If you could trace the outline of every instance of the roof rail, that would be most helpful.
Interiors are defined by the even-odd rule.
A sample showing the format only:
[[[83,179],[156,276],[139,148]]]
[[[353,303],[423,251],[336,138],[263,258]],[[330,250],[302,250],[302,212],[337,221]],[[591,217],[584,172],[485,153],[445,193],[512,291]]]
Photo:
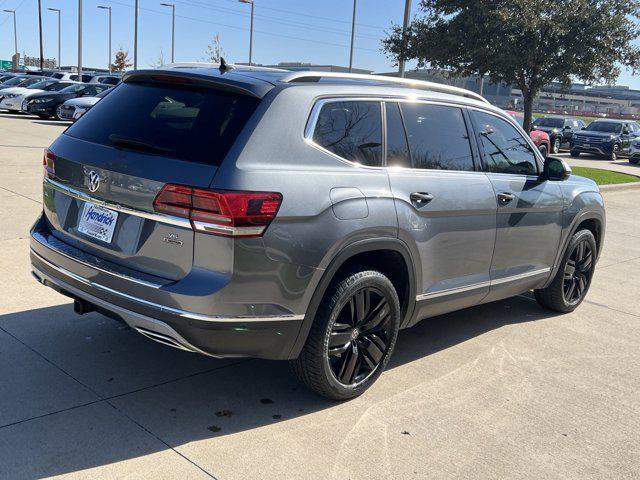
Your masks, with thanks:
[[[221,63],[205,62],[176,62],[161,66],[160,69],[165,68],[219,68]],[[244,65],[240,65],[229,63],[225,64],[234,69],[250,70],[259,71],[267,71],[286,72],[289,70],[285,70],[267,67],[254,66]]]
[[[352,80],[359,80],[402,85],[411,88],[449,94],[461,96],[486,103],[491,103],[480,95],[472,91],[444,84],[432,82],[380,75],[364,74],[354,74],[334,72],[325,72],[303,71],[292,73],[281,78],[280,81],[285,83],[302,82],[317,82],[323,78],[345,79]]]

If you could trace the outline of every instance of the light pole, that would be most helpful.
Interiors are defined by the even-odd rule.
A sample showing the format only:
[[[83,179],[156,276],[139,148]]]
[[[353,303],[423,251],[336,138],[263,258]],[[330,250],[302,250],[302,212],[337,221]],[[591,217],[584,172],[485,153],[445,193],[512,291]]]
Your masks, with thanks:
[[[134,60],[133,65],[135,70],[137,69],[138,47],[138,19],[139,7],[138,9],[139,0],[135,0],[134,7]]]
[[[61,64],[61,10],[56,8],[48,8],[49,11],[57,12],[58,22],[58,58],[57,62],[58,64],[58,68],[60,68]]]
[[[399,64],[399,71],[400,77],[405,78],[405,63],[404,56],[407,45],[407,31],[410,18],[411,4],[411,0],[406,0],[405,6],[403,26],[402,35],[402,40],[400,57]]]
[[[11,13],[13,14],[14,32],[14,47],[16,55],[18,53],[17,40],[16,16],[16,14],[15,10],[13,10],[5,9],[4,12]]]
[[[96,8],[107,10],[108,12],[108,65],[109,73],[113,72],[112,71],[111,64],[112,40],[112,10],[110,6],[104,6],[100,5]]]
[[[239,0],[240,3],[243,3],[250,4],[251,8],[250,13],[250,34],[249,57],[249,66],[253,65],[252,64],[252,59],[253,39],[253,35],[254,13],[254,0]]]
[[[353,5],[352,27],[351,32],[350,56],[349,61],[349,73],[352,73],[353,59],[354,44],[355,30],[356,8],[356,6],[357,0],[354,0]]]
[[[171,63],[174,63],[175,43],[175,4],[169,3],[162,3],[159,5],[169,7],[172,9],[172,25],[171,46]]]
[[[78,77],[81,82],[82,80],[82,0],[78,0]]]

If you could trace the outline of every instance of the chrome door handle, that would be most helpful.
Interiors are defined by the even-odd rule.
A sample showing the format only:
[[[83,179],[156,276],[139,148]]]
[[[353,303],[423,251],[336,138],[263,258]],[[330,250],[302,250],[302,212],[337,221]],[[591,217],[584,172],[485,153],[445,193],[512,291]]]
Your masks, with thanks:
[[[417,206],[421,206],[426,204],[430,202],[434,199],[434,195],[424,192],[414,192],[410,194],[410,199],[413,204]]]
[[[497,195],[497,197],[499,204],[504,205],[505,205],[509,203],[515,199],[515,195],[512,194],[507,192],[502,192]]]

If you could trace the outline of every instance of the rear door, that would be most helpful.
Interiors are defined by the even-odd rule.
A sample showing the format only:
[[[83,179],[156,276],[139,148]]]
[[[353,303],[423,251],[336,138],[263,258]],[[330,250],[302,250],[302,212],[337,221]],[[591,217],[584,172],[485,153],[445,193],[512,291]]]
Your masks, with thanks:
[[[469,132],[466,112],[460,107],[435,103],[387,102],[385,106],[387,130],[387,166],[398,217],[400,238],[415,248],[416,262],[421,266],[422,278],[417,287],[419,304],[418,317],[429,316],[479,303],[489,292],[489,273],[494,246],[496,213],[495,197],[491,183],[485,174],[479,170]]]
[[[491,291],[487,301],[505,297],[518,293],[548,277],[559,246],[562,224],[563,196],[558,182],[541,181],[540,176],[540,165],[533,147],[511,122],[494,113],[475,109],[470,111],[483,161],[483,167],[494,188],[494,201],[497,208],[497,227],[495,249],[491,266]]]
[[[137,270],[169,279],[179,279],[191,270],[194,251],[194,234],[187,219],[155,215],[153,202],[160,189],[167,183],[207,188],[217,169],[248,119],[253,113],[259,101],[252,97],[207,88],[162,84],[133,83],[122,85],[101,101],[77,122],[69,127],[52,146],[44,192],[45,213],[54,235],[59,239],[98,257]]]

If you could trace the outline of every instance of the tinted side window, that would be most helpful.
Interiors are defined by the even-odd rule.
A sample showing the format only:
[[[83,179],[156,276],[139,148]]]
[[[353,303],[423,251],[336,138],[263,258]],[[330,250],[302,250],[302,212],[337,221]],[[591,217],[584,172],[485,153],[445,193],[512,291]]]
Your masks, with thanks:
[[[318,117],[313,136],[314,142],[333,153],[347,160],[369,166],[381,166],[382,152],[382,135],[381,108],[379,102],[359,101],[346,101],[344,102],[331,102],[323,105]]]
[[[538,170],[534,152],[525,139],[510,123],[496,116],[478,111],[470,111],[475,121],[486,163],[485,169],[489,172],[533,175],[537,174]]]
[[[385,103],[386,115],[387,137],[387,166],[395,166],[411,168],[411,160],[405,131],[399,107],[397,103]]]
[[[474,169],[472,153],[463,114],[460,108],[436,105],[406,103],[401,106],[407,132],[413,168],[426,169],[455,170],[470,171]]]

